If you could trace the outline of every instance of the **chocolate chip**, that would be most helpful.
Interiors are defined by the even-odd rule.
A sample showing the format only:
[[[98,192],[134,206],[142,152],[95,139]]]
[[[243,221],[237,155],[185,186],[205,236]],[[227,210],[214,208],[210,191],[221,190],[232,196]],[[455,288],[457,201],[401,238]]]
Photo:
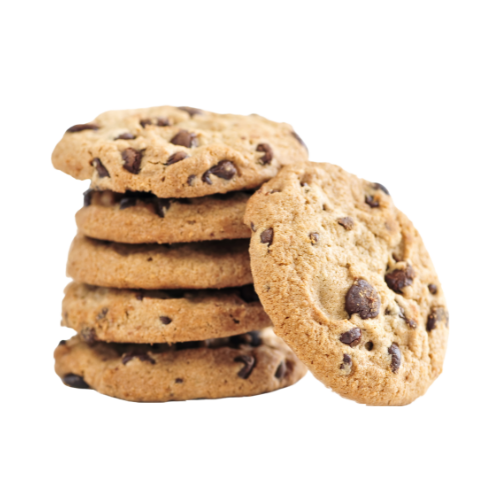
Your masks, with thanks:
[[[104,166],[99,158],[94,158],[91,162],[92,165],[96,170],[100,178],[106,177],[110,177],[110,175],[108,171]]]
[[[348,217],[343,217],[338,219],[337,220],[338,224],[339,224],[342,226],[348,231],[352,230],[354,226],[354,221],[352,218]]]
[[[378,316],[380,308],[380,298],[377,292],[373,286],[363,279],[359,279],[352,285],[347,294],[345,307],[347,312],[351,315],[357,313],[363,319],[374,318]]]
[[[374,198],[374,197],[370,195],[366,195],[365,198],[365,203],[369,205],[372,208],[376,208],[380,206],[379,201]]]
[[[343,362],[340,367],[340,369],[350,369],[352,365],[352,361],[351,357],[347,354],[343,354]]]
[[[312,245],[315,245],[319,243],[320,237],[319,233],[315,232],[311,232],[309,235],[309,237],[311,241]]]
[[[273,156],[273,151],[269,144],[265,143],[262,143],[257,146],[256,151],[265,153],[260,159],[261,163],[265,165],[271,163],[272,160],[274,155]]]
[[[234,358],[234,362],[240,362],[245,363],[243,367],[237,374],[239,378],[246,379],[249,377],[253,370],[255,366],[256,361],[254,357],[249,355],[242,355]]]
[[[378,190],[382,190],[385,194],[390,195],[390,194],[386,187],[379,183],[373,183],[372,185],[374,189]]]
[[[245,285],[241,287],[240,288],[240,296],[245,302],[249,303],[254,302],[258,302],[259,298],[256,292],[253,284],[248,284],[250,285]]]
[[[365,345],[366,346],[364,346],[366,350],[371,351],[373,349],[374,345],[372,341],[368,341]]]
[[[432,307],[427,319],[426,328],[427,331],[430,332],[437,327],[437,323],[441,321],[445,321],[448,327],[449,317],[447,311],[442,307]]]
[[[353,347],[357,345],[361,342],[362,334],[360,329],[356,327],[354,328],[341,334],[339,338],[340,341],[345,344],[349,345]]]
[[[72,373],[65,375],[62,379],[63,383],[68,386],[73,388],[84,389],[89,389],[90,387],[84,380],[81,376]]]
[[[81,331],[80,332],[80,336],[84,342],[91,346],[95,345],[97,341],[97,338],[95,329],[91,327],[83,327]]]
[[[401,353],[399,348],[397,344],[393,343],[388,349],[388,352],[391,356],[391,369],[393,373],[397,372],[401,365]]]
[[[135,349],[131,349],[133,350],[127,353],[126,353],[122,359],[122,363],[125,365],[134,358],[138,358],[140,360],[144,362],[148,362],[152,364],[156,364],[156,361],[149,356],[148,353],[140,351],[141,350]]]
[[[269,246],[272,244],[273,240],[274,233],[272,228],[270,228],[263,231],[260,236],[261,243],[266,244]]]
[[[191,117],[195,115],[199,115],[203,114],[203,110],[196,108],[185,106],[180,106],[182,107],[178,107],[178,109],[188,113]]]
[[[166,316],[160,316],[159,318],[161,322],[165,325],[167,325],[171,323],[172,321],[172,319]]]
[[[385,280],[390,289],[399,294],[401,294],[403,288],[407,286],[411,286],[413,282],[413,278],[415,277],[415,273],[413,269],[410,264],[407,264],[405,269],[396,269],[385,275]]]
[[[181,378],[176,378],[175,381],[176,385],[177,384],[183,383],[183,379]]]
[[[172,138],[171,143],[175,145],[183,146],[187,148],[195,147],[199,144],[196,136],[197,135],[186,130],[181,130]]]
[[[308,149],[306,145],[299,135],[294,131],[291,132],[291,133],[294,138],[308,151]]]
[[[437,293],[438,289],[436,285],[434,284],[430,284],[429,283],[428,288],[431,294],[435,295]]]
[[[148,118],[147,119],[143,119],[139,122],[142,127],[144,128],[148,125],[150,125],[152,124],[152,120]]]
[[[256,227],[253,222],[250,223],[251,229],[254,233],[256,231]]]
[[[166,166],[171,165],[180,161],[188,157],[187,153],[183,151],[179,151],[174,153],[170,156],[165,164]]]
[[[88,189],[83,193],[84,201],[84,207],[90,206],[92,202],[92,195],[94,191],[92,189]]]
[[[193,186],[194,184],[195,179],[196,181],[196,174],[195,176],[194,174],[189,176],[187,181],[189,186]],[[211,182],[210,183],[211,185]]]
[[[228,180],[232,179],[236,175],[237,171],[232,161],[225,160],[221,160],[217,165],[213,166],[210,170],[211,174],[223,179]]]
[[[154,200],[154,204],[155,212],[159,217],[163,218],[166,212],[170,207],[171,203],[171,200],[167,198],[157,198]]]
[[[144,298],[144,292],[137,292],[135,296],[136,299],[140,301],[142,301]]]
[[[403,308],[398,304],[400,310],[399,313],[399,317],[403,319],[406,323],[408,325],[412,328],[414,329],[418,326],[417,322],[413,319],[407,317]]]
[[[251,331],[246,334],[249,335],[251,339],[249,344],[253,347],[257,347],[261,345],[262,345],[261,331]]]
[[[99,314],[98,314],[96,318],[98,321],[104,319],[106,316],[108,312],[108,308],[103,308]]]
[[[278,366],[275,372],[275,378],[279,379],[279,380],[283,378],[286,372],[286,368],[287,368],[285,363],[283,359]]]
[[[87,130],[98,130],[99,128],[100,127],[95,124],[91,123],[86,123],[88,124],[81,124],[75,125],[69,128],[66,132],[73,133],[82,131]]]
[[[142,158],[142,151],[138,151],[132,148],[126,148],[122,153],[122,158],[124,162],[123,168],[133,174],[138,174],[140,171],[140,166]]]
[[[129,132],[125,132],[116,137],[114,140],[132,140],[136,138],[137,137],[133,134]]]
[[[163,127],[170,126],[170,122],[169,118],[167,118],[163,117],[163,118],[160,117],[156,119],[156,125],[159,127]]]
[[[137,201],[137,197],[134,195],[126,195],[120,200],[119,209],[122,210],[136,205]]]
[[[66,344],[68,342],[65,340],[61,340],[58,345],[61,346]]]

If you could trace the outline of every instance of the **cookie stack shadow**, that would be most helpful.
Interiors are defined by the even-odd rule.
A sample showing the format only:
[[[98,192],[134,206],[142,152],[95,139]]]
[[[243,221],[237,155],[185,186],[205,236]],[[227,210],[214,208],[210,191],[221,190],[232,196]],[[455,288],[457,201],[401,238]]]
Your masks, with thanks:
[[[92,186],[84,195],[84,205],[76,215],[78,230],[68,256],[67,273],[73,280],[65,290],[62,311],[62,325],[75,330],[75,336],[59,344],[55,351],[56,372],[68,387],[94,389],[103,394],[131,401],[161,401],[258,395],[292,385],[305,375],[306,369],[287,345],[272,332],[271,323],[254,290],[248,249],[251,230],[242,223],[246,204],[252,193],[279,168],[277,152],[287,152],[287,141],[294,145],[290,149],[304,155],[303,147],[289,128],[268,133],[269,124],[246,122],[246,117],[232,117],[230,124],[224,115],[209,114],[190,108],[163,108],[102,115],[95,122],[70,128],[54,153],[53,160],[56,167],[78,178],[91,178]],[[235,124],[255,134],[256,129],[268,142],[253,141],[235,145],[228,134],[225,144],[211,144],[211,125],[220,137],[220,128],[234,129]],[[138,180],[142,174],[148,179],[158,170],[168,172],[171,190],[153,181],[140,184]],[[80,175],[79,162],[90,169],[88,174]],[[268,166],[268,174],[252,175],[253,169],[265,171]],[[203,167],[204,157],[211,158],[209,168]],[[161,156],[160,166],[152,160],[154,155]]]

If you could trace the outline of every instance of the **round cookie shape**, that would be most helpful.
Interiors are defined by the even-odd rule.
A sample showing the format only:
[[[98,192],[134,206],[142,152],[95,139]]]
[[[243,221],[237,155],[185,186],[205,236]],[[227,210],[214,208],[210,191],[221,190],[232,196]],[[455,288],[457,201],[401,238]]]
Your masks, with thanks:
[[[93,239],[77,234],[70,248],[67,265],[67,275],[78,282],[105,287],[155,290],[160,289],[197,289],[237,287],[253,283],[248,250],[248,240],[235,240],[167,245],[148,244],[136,245],[109,242]]]
[[[91,179],[93,188],[118,192],[135,191],[150,192],[162,198],[197,197],[257,187],[275,175],[283,164],[307,159],[307,149],[290,125],[273,122],[257,115],[244,116],[214,113],[200,110],[194,113],[191,108],[179,108],[168,106],[160,106],[147,109],[112,111],[101,114],[91,123],[70,127],[56,147],[52,155],[52,161],[55,168],[61,170],[78,179]]]
[[[176,243],[250,238],[250,231],[243,222],[246,205],[251,193],[247,192],[236,192],[197,198],[163,199],[149,193],[114,193],[110,191],[89,191],[84,194],[84,207],[77,212],[76,220],[79,231],[83,234],[92,238],[132,244],[143,243]]]
[[[224,290],[184,290],[162,291],[129,290],[99,287],[72,282],[66,287],[62,307],[62,325],[73,329],[78,332],[81,338],[92,344],[97,341],[140,343],[158,343],[196,341],[229,336],[262,329],[271,326],[271,321],[263,309],[252,285]]]
[[[208,399],[256,395],[277,390],[294,384],[304,376],[307,370],[287,345],[268,330],[259,334],[245,335],[202,342],[190,342],[175,344],[136,345],[98,342],[91,346],[76,336],[67,341],[62,341],[55,351],[55,371],[67,386],[78,388],[91,388],[105,395],[130,401],[145,402],[164,402],[173,400]]]
[[[358,178],[333,165],[304,162],[284,167],[276,177],[264,185],[248,202],[245,221],[252,229],[250,252],[255,288],[274,325],[275,333],[284,339],[317,378],[342,396],[369,405],[406,405],[422,395],[442,371],[448,335],[448,315],[441,285],[420,236],[406,216],[396,208],[386,188]]]

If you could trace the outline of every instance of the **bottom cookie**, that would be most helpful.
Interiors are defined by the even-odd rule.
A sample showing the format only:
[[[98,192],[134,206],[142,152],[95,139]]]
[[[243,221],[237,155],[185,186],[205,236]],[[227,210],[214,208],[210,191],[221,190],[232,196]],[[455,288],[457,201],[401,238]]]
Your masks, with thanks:
[[[164,402],[174,400],[207,399],[256,395],[280,389],[294,384],[304,376],[307,370],[287,345],[268,329],[264,331],[205,341],[146,345],[97,342],[91,346],[75,336],[67,341],[62,341],[55,351],[55,370],[66,385],[77,388],[92,388],[103,394],[125,400],[141,402]]]

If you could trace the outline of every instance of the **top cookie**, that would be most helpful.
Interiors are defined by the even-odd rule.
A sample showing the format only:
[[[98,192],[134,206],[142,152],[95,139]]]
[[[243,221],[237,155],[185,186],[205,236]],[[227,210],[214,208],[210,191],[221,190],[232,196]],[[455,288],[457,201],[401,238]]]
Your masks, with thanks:
[[[346,398],[372,405],[405,405],[422,395],[442,370],[448,334],[448,315],[441,286],[420,236],[406,216],[396,209],[386,187],[359,179],[334,165],[304,162],[286,167],[251,198],[247,207],[245,221],[253,230],[250,248],[252,271],[257,292],[266,311],[275,325],[275,332],[287,342],[318,379]]]
[[[290,125],[271,121],[257,115],[243,116],[213,113],[190,108],[179,108],[167,106],[134,110],[112,111],[101,114],[93,122],[69,128],[53,152],[52,159],[54,166],[78,179],[91,179],[95,189],[108,189],[116,192],[135,191],[151,192],[160,197],[195,197],[257,187],[275,175],[283,164],[307,159],[307,149]]]

